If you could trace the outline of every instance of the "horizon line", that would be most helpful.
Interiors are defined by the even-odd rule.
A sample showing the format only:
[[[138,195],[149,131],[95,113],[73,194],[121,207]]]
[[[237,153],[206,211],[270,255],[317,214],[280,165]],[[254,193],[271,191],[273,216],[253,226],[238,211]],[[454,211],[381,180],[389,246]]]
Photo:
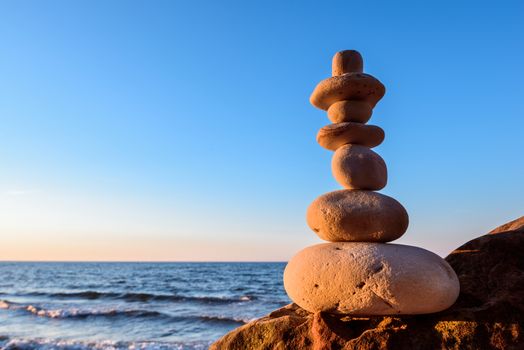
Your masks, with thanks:
[[[0,263],[285,263],[288,261],[274,260],[251,260],[253,261],[245,260],[231,261],[209,260],[196,260],[192,261],[176,260],[4,260],[0,259]]]

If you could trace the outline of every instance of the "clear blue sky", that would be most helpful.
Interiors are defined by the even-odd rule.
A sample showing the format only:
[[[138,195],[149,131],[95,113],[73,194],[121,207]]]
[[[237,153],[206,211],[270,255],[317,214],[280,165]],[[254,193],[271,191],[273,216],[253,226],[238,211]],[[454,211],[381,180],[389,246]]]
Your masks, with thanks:
[[[443,255],[460,244],[524,213],[524,67],[524,4],[520,1],[436,1],[432,2],[310,1],[17,1],[0,2],[0,259],[189,260],[288,260],[298,249],[320,241],[305,225],[305,211],[310,202],[323,193],[340,188],[330,174],[330,153],[315,143],[316,130],[329,122],[324,113],[308,104],[309,95],[317,83],[330,75],[331,56],[340,49],[357,49],[364,55],[365,71],[379,78],[388,89],[370,121],[386,130],[386,141],[376,149],[388,163],[389,183],[382,192],[398,199],[410,212],[411,226],[399,243],[419,245]]]

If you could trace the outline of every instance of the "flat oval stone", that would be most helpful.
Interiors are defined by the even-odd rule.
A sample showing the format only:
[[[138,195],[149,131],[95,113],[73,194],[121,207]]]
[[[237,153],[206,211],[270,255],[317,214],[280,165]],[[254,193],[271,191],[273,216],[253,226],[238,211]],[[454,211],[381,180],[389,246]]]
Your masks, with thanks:
[[[313,313],[322,311],[331,313],[367,316],[377,315],[422,314],[438,312],[450,307],[457,299],[460,288],[457,276],[447,262],[434,253],[417,247],[393,244],[369,243],[349,243],[328,243],[311,246],[306,248],[293,257],[286,267],[284,274],[284,284],[286,292],[293,301],[301,307]]]
[[[310,98],[311,104],[320,109],[327,110],[333,103],[344,100],[363,100],[368,102],[372,108],[385,95],[385,88],[383,84],[371,75],[364,73],[354,72],[356,73],[347,73],[329,78],[322,81],[316,86]]]
[[[371,117],[373,108],[369,104],[368,102],[361,100],[345,100],[343,101],[335,102],[329,107],[327,111],[328,117],[333,123],[350,122],[367,123]]]
[[[367,147],[359,145],[346,144],[338,148],[335,152],[332,159],[332,172],[334,177],[344,188],[351,189],[379,190],[385,187],[387,183],[387,168],[383,159],[376,153]]]
[[[330,124],[321,128],[317,135],[317,142],[326,149],[335,151],[340,147],[347,144],[356,144],[368,147],[375,147],[382,143],[385,135],[383,129],[377,126],[350,122],[345,122],[343,123]]]
[[[402,236],[408,228],[409,220],[407,212],[399,202],[388,196],[376,192],[357,190],[340,190],[327,193],[320,196],[311,203],[307,210],[307,224],[320,238],[328,241],[337,242],[345,241],[382,242],[392,241]]]

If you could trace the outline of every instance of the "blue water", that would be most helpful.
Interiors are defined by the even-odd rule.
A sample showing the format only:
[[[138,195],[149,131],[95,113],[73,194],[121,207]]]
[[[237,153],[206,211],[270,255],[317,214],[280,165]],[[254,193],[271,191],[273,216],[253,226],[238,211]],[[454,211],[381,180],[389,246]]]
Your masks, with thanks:
[[[0,349],[13,350],[36,349],[207,349],[210,343],[229,331],[290,302],[283,289],[282,283],[283,263],[40,263],[0,262]]]

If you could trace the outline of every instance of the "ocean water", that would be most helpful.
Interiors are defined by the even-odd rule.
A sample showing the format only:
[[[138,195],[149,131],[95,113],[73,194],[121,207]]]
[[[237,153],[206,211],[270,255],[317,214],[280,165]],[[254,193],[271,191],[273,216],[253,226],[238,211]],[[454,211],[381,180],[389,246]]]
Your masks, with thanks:
[[[285,263],[50,263],[0,262],[0,349],[18,350],[29,349],[206,349],[215,340],[229,331],[290,302],[283,289],[282,278]]]

